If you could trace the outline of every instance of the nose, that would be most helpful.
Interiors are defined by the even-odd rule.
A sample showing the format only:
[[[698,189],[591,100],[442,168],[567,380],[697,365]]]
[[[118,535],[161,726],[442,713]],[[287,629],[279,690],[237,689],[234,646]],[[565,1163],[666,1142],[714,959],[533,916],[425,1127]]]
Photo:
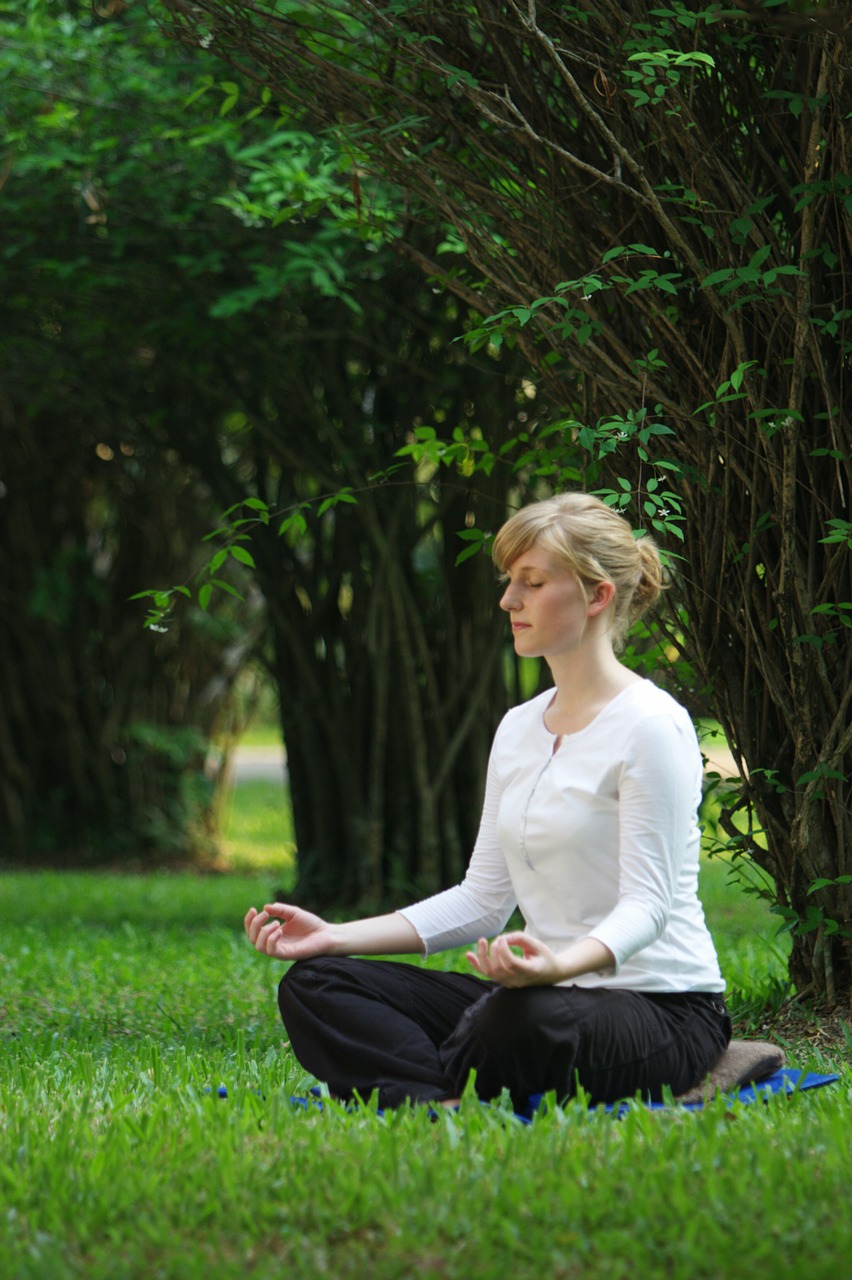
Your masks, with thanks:
[[[499,601],[500,609],[507,611],[518,607],[518,603],[516,598],[513,593],[512,585],[509,583]]]

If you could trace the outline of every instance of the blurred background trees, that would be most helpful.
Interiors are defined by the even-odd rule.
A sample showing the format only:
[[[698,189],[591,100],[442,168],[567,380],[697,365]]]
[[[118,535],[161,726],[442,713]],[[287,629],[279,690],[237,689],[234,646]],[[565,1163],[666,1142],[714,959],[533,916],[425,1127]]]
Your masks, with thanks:
[[[194,76],[186,57],[167,47],[146,21],[96,19],[87,7],[38,5],[4,9],[1,52],[4,113],[3,260],[0,305],[3,381],[0,393],[0,584],[0,827],[4,854],[25,858],[54,853],[71,861],[196,850],[207,844],[207,795],[202,772],[207,743],[243,643],[233,616],[208,617],[192,609],[168,635],[145,634],[128,597],[153,575],[180,580],[198,557],[198,543],[216,513],[210,488],[174,446],[183,415],[211,424],[210,398],[201,393],[220,336],[205,315],[219,288],[217,266],[228,253],[232,219],[208,204],[206,187],[222,180],[222,161],[214,147],[189,147],[179,119]]]

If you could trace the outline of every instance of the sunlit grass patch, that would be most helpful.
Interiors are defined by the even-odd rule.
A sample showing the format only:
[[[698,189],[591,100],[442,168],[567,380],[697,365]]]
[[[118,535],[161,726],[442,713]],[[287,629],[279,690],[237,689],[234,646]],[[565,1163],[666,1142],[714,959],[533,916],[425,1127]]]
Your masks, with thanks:
[[[225,864],[236,871],[257,870],[269,871],[282,885],[294,880],[296,850],[291,802],[287,785],[273,779],[252,779],[239,782],[223,800],[222,809],[220,851]]]

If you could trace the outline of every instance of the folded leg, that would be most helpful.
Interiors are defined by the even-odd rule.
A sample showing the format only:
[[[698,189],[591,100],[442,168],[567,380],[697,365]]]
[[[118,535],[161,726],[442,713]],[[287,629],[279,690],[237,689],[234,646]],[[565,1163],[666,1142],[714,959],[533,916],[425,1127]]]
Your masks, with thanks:
[[[338,1096],[348,1100],[356,1092],[364,1099],[377,1090],[380,1107],[395,1107],[407,1101],[437,1100],[453,1095],[438,1050],[455,1027],[466,1009],[493,986],[473,975],[440,972],[401,962],[324,957],[293,964],[279,985],[279,1007],[293,1050],[303,1067],[325,1083]]]
[[[498,987],[463,1012],[457,1025],[441,1047],[440,1059],[453,1094],[461,1094],[472,1070],[476,1072],[476,1090],[482,1099],[496,1098],[506,1087],[516,1107],[522,1108],[531,1094],[554,1090],[561,1100],[575,1095],[578,1082],[594,1102],[611,1102],[640,1093],[650,1099],[659,1099],[666,1085],[676,1094],[689,1088],[706,1073],[730,1040],[730,1020],[721,997],[706,993],[655,995],[618,990],[571,987],[537,987],[513,989]]]

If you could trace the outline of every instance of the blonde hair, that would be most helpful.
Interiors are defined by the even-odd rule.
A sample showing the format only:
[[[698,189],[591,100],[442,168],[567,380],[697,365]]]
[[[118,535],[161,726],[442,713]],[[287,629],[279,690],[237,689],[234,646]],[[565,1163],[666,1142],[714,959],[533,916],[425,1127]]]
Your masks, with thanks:
[[[602,581],[610,581],[615,588],[612,630],[613,648],[619,650],[631,625],[656,602],[663,587],[663,570],[658,549],[652,539],[644,535],[635,539],[628,521],[598,498],[581,492],[570,492],[557,495],[521,509],[504,524],[495,537],[491,556],[499,571],[503,574],[518,557],[535,545],[555,556],[559,563],[574,573],[585,591]]]

